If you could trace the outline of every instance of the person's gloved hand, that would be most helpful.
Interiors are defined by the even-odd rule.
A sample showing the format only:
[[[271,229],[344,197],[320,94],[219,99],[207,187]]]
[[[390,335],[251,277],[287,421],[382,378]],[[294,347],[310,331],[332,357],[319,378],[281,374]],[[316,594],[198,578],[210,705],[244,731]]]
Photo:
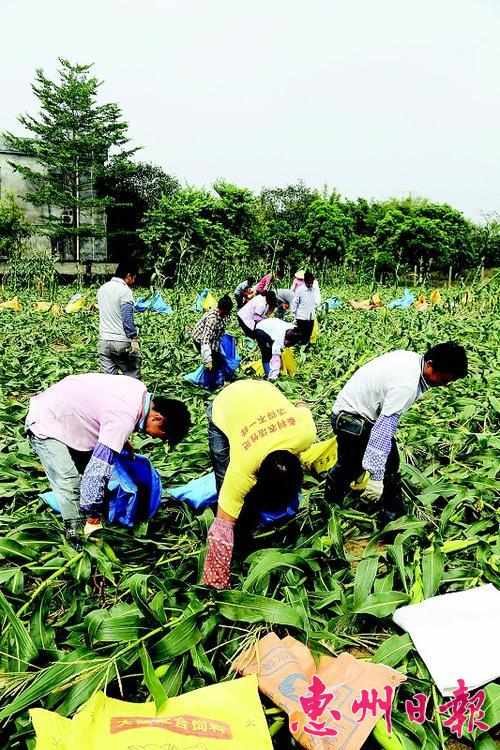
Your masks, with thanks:
[[[366,488],[362,494],[362,497],[367,499],[371,501],[379,501],[382,495],[383,491],[383,480],[375,480],[370,478],[367,484]]]
[[[210,371],[213,369],[213,363],[211,359],[209,360],[208,360],[204,363],[204,367]]]
[[[131,352],[136,355],[140,353],[140,349],[139,342],[137,338],[131,340]]]
[[[202,582],[205,585],[218,589],[229,588],[230,582],[230,570],[234,544],[234,524],[216,517],[208,532],[208,546],[205,561]]]

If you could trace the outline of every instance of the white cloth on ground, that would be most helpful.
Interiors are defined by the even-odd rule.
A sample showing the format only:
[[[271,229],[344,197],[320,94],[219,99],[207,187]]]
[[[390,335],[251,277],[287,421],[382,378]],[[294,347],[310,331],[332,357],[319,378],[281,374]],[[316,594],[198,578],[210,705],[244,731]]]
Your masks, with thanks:
[[[500,649],[499,645],[500,623],[500,592],[492,583],[471,589],[432,597],[420,603],[396,609],[393,616],[394,622],[409,633],[418,652],[424,661],[441,694],[445,696],[451,695],[456,688],[458,679],[463,679],[467,688],[472,690],[500,677]]]

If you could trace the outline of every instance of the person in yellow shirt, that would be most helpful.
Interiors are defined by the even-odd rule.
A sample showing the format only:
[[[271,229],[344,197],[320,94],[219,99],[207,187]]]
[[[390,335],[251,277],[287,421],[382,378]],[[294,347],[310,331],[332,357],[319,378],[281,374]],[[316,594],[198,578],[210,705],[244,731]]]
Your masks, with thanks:
[[[227,386],[214,400],[208,411],[209,422],[208,431],[210,455],[215,474],[218,497],[217,515],[208,532],[208,545],[202,583],[215,588],[228,588],[234,541],[234,527],[245,503],[254,503],[268,510],[276,510],[286,507],[299,492],[303,482],[303,472],[299,456],[316,440],[316,430],[311,411],[301,402],[294,406],[275,385],[265,381],[241,380]]]

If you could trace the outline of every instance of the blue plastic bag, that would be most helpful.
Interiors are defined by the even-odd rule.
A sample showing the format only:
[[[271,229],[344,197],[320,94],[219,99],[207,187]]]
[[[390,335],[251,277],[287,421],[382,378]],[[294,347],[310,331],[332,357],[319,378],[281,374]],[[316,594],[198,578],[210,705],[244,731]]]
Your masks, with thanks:
[[[194,311],[199,312],[203,312],[203,303],[205,299],[209,292],[209,288],[205,288],[198,294],[191,308]]]
[[[217,491],[216,487],[215,474],[211,473],[192,480],[185,485],[168,489],[168,494],[175,498],[186,502],[192,507],[198,510],[202,510],[217,502]]]
[[[219,349],[223,362],[223,372],[226,379],[232,379],[236,370],[237,370],[241,361],[237,351],[236,337],[226,333],[220,339]]]
[[[162,486],[159,474],[146,457],[138,455],[130,456],[127,452],[123,452],[116,458],[108,485],[108,514],[107,519],[109,523],[114,523],[127,527],[132,527],[136,522],[149,519],[155,515],[161,502]],[[55,512],[60,512],[59,503],[54,492],[42,493],[41,497]]]
[[[167,491],[168,495],[185,502],[193,508],[197,510],[203,510],[217,503],[217,491],[216,486],[215,475],[213,472],[193,480],[182,486],[170,488]],[[294,517],[298,511],[300,500],[300,493],[286,508],[274,511],[261,511],[259,514],[259,523],[265,526],[273,525],[284,522]]]
[[[137,301],[134,306],[134,310],[137,312],[152,311],[164,314],[171,314],[173,311],[172,307],[164,300],[161,294],[158,292],[151,297],[147,299],[142,298]]]
[[[335,297],[331,297],[323,303],[323,305],[328,312],[331,311],[341,308],[343,303],[342,302],[339,298]]]
[[[226,333],[220,338],[219,350],[222,361],[221,366],[210,371],[202,365],[192,372],[184,376],[184,380],[190,383],[210,390],[214,390],[224,385],[225,380],[232,380],[235,372],[240,363],[240,358],[237,352],[236,337]]]
[[[409,289],[405,288],[403,294],[403,296],[390,302],[387,306],[388,309],[405,309],[411,306],[414,302],[416,298],[414,294],[409,291]]]
[[[224,385],[225,380],[223,370],[219,368],[213,370],[209,370],[202,365],[201,365],[192,372],[185,375],[184,380],[194,385],[202,387],[211,390],[213,390]]]

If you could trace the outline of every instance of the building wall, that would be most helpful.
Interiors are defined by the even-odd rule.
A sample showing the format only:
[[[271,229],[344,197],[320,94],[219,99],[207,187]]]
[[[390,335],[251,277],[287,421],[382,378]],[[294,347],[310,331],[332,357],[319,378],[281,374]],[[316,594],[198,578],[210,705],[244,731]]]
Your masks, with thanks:
[[[35,226],[42,216],[46,214],[47,208],[34,206],[27,201],[25,197],[29,189],[22,175],[13,168],[9,162],[17,163],[29,166],[33,169],[37,169],[37,162],[34,158],[9,149],[0,144],[0,198],[9,192],[13,194],[21,206],[25,209],[27,217]],[[105,238],[99,239],[87,238],[81,240],[80,249],[80,258],[82,262],[91,261],[103,262],[107,260],[107,242]],[[60,243],[55,250],[62,261],[75,261],[74,252],[71,243]],[[105,212],[95,214],[94,221],[101,223],[106,223]],[[39,236],[37,240],[50,246],[50,240],[46,237]],[[91,219],[82,212],[81,218],[85,223]],[[53,215],[61,214],[59,209],[53,209]]]

